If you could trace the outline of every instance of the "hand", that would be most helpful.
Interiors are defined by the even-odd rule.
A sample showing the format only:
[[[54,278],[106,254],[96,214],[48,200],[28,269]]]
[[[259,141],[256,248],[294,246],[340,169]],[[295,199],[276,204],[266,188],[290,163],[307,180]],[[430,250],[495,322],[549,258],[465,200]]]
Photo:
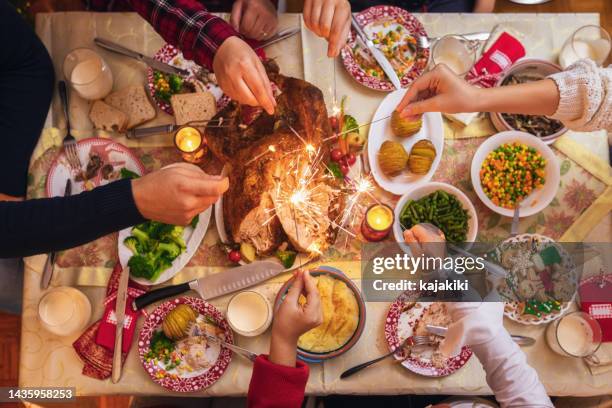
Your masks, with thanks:
[[[328,57],[337,57],[347,41],[351,25],[351,8],[350,3],[346,0],[305,0],[303,10],[303,16],[306,26],[317,35],[328,40]]]
[[[233,5],[230,18],[230,22],[234,29],[249,38],[257,40],[264,40],[269,38],[277,32],[278,26],[278,19],[276,10],[270,0],[236,0]]]
[[[309,272],[298,271],[294,274],[295,279],[284,300],[274,317],[272,328],[272,335],[269,360],[274,363],[287,366],[295,366],[297,343],[299,336],[322,323],[322,313],[319,295],[315,280],[310,276]],[[302,307],[298,302],[301,293],[306,296],[306,304]]]
[[[445,238],[442,232],[437,233],[420,224],[418,224],[409,229],[404,231],[403,236],[405,241],[409,246],[413,257],[418,257],[422,255],[435,258],[444,258],[446,255],[446,251]]]
[[[229,185],[226,177],[208,175],[197,166],[185,163],[177,163],[146,175],[140,178],[132,180],[132,191],[137,208],[144,218],[169,224],[182,225],[188,225],[194,216],[207,209],[227,190]]]
[[[482,344],[495,340],[501,330],[505,330],[503,326],[503,320],[504,302],[486,302],[447,302],[446,307],[450,314],[452,322],[449,326],[445,339],[440,346],[440,351],[446,355],[455,355],[465,344],[470,346]]]
[[[453,71],[443,64],[439,64],[431,71],[423,75],[413,82],[401,101],[396,110],[400,112],[400,116],[406,118],[412,118],[420,115],[426,112],[442,112],[446,113],[475,112],[479,110],[476,104],[478,100],[478,94],[481,89],[469,84],[462,79],[455,75]]]
[[[271,86],[263,65],[256,54],[246,42],[235,36],[226,39],[218,49],[213,60],[213,69],[220,87],[230,98],[244,104],[255,106],[260,106],[267,112],[272,115],[276,105]]]

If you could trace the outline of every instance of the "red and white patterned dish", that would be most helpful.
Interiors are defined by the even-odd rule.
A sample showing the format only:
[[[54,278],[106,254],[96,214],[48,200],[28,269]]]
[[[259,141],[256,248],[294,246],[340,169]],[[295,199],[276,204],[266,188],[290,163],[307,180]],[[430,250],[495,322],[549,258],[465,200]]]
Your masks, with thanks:
[[[186,69],[192,74],[185,79],[196,81],[196,71],[206,68],[199,67],[195,62],[184,58],[180,50],[169,44],[166,44],[152,57],[161,62],[169,64],[178,68]],[[154,81],[154,71],[150,66],[147,70],[147,87],[151,96],[161,110],[173,116],[173,111],[170,104],[164,101],[159,99],[155,96]],[[198,81],[210,92],[214,95],[217,102],[217,109],[219,110],[226,106],[230,100],[222,91],[220,87],[214,82],[209,82],[205,84],[200,81]]]
[[[391,305],[386,317],[385,328],[385,338],[389,346],[390,351],[395,350],[400,346],[401,342],[411,335],[418,320],[431,302],[420,302],[414,307],[406,311],[403,311],[405,304],[409,302],[409,295],[405,293],[398,297]],[[440,377],[449,375],[455,372],[465,365],[472,355],[472,350],[465,345],[458,354],[449,358],[446,363],[442,368],[435,367],[429,359],[412,356],[408,357],[405,351],[401,350],[394,354],[395,358],[400,361],[402,365],[412,372],[425,376],[432,377]]]
[[[89,154],[92,148],[93,148],[106,155],[109,163],[114,165],[115,169],[125,168],[143,176],[146,172],[144,167],[141,162],[128,147],[109,139],[99,138],[87,138],[77,141],[77,151],[84,171],[89,161]],[[110,183],[113,180],[106,180],[99,174],[94,178],[86,182],[75,182],[76,173],[69,164],[64,152],[62,151],[57,157],[51,165],[47,178],[46,185],[46,191],[47,197],[64,196],[66,181],[70,178],[72,181],[72,196],[87,190]],[[89,185],[87,189],[86,183]]]
[[[141,362],[145,370],[155,382],[165,388],[175,392],[193,392],[210,387],[222,376],[231,360],[231,350],[221,347],[216,362],[208,368],[189,377],[167,376],[162,376],[164,370],[152,361],[147,361],[145,356],[149,350],[151,338],[154,332],[160,329],[164,317],[179,304],[187,304],[204,316],[214,321],[224,332],[226,342],[233,344],[233,336],[230,327],[220,311],[209,303],[199,298],[187,297],[182,297],[161,303],[147,318],[140,332],[138,342],[138,349]]]
[[[407,11],[398,7],[390,6],[381,5],[371,7],[355,15],[360,26],[363,27],[365,32],[369,33],[369,26],[391,20],[405,28],[413,37],[418,38],[418,36],[427,36],[425,29],[419,20]],[[341,57],[344,65],[349,74],[359,83],[369,88],[376,90],[389,92],[395,90],[393,84],[385,77],[380,78],[368,75],[355,59],[353,54],[353,50],[356,44],[356,32],[352,29],[349,35],[347,44],[341,51]],[[429,49],[421,49],[411,68],[400,80],[402,87],[406,87],[423,73],[429,58]]]

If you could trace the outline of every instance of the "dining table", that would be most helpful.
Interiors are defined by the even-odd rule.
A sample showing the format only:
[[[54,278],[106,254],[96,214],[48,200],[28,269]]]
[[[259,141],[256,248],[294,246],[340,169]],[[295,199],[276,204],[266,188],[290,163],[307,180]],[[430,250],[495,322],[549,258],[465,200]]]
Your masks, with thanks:
[[[253,363],[234,355],[224,375],[209,388],[188,394],[172,393],[153,382],[141,364],[135,343],[128,355],[120,382],[97,380],[82,374],[83,364],[71,346],[77,336],[58,337],[42,329],[38,319],[38,304],[45,291],[39,287],[46,254],[25,258],[19,377],[19,387],[76,387],[77,396],[107,395],[178,396],[243,396],[247,394]],[[567,242],[610,242],[612,231],[610,211],[612,200],[612,177],[608,163],[608,137],[605,131],[586,133],[569,131],[552,145],[560,162],[562,186],[550,206],[540,213],[520,219],[519,232],[537,232]],[[477,358],[471,358],[463,368],[446,377],[430,378],[412,373],[390,358],[343,381],[339,375],[351,366],[389,352],[383,333],[389,302],[367,302],[365,329],[357,344],[344,355],[311,366],[306,392],[310,395],[347,394],[387,395],[412,394],[491,395],[483,369]],[[361,86],[350,77],[339,58],[331,59],[326,56],[326,42],[306,29],[300,14],[279,15],[279,28],[300,27],[302,33],[265,48],[267,56],[276,60],[283,74],[305,79],[322,89],[329,110],[335,97],[346,96],[346,110],[361,123],[368,123],[385,94]],[[151,56],[164,45],[164,41],[145,20],[135,13],[107,13],[69,12],[37,14],[35,29],[50,53],[58,80],[62,78],[62,63],[68,52],[79,47],[95,48],[93,38],[102,37]],[[566,38],[580,26],[599,23],[599,14],[432,14],[415,14],[430,36],[501,29],[512,33],[524,44],[528,56],[554,61]],[[534,367],[549,394],[555,396],[588,396],[612,394],[612,364],[594,372],[580,359],[559,356],[550,349],[545,340],[545,325],[521,325],[505,318],[504,324],[511,333],[534,337],[535,345],[523,349],[530,365]],[[92,322],[102,316],[107,282],[117,260],[117,234],[112,234],[82,246],[58,253],[51,286],[75,286],[87,296],[92,306]],[[444,158],[433,179],[455,185],[464,191],[474,203],[478,201],[469,181],[470,157],[486,137],[496,133],[487,115],[482,114],[467,126],[444,120],[445,143]],[[88,117],[89,104],[72,92],[69,109],[73,134],[78,139],[94,136],[113,139],[129,147],[149,171],[180,159],[170,135],[161,134],[137,140],[95,129]],[[28,198],[44,198],[47,170],[60,150],[66,124],[57,94],[53,100],[42,135],[32,157],[28,182]],[[219,238],[212,220],[201,246],[187,266],[168,283],[177,283],[224,271],[231,267],[219,246]],[[140,62],[97,48],[98,52],[111,67],[115,89],[146,82],[146,66]],[[479,239],[502,239],[509,234],[510,219],[497,215],[480,203],[477,207],[480,228]],[[321,262],[341,270],[360,285],[359,243],[355,242],[337,250],[336,256]],[[258,353],[267,353],[269,346],[270,330],[257,337],[234,336],[238,345]],[[286,273],[254,287],[272,302],[280,287],[292,274]],[[146,126],[170,123],[173,118],[158,109],[157,117]],[[225,312],[230,294],[210,301],[221,311]],[[612,357],[612,344],[606,343],[599,352]],[[398,198],[381,192],[381,199],[393,204]],[[139,319],[136,336],[144,320]]]

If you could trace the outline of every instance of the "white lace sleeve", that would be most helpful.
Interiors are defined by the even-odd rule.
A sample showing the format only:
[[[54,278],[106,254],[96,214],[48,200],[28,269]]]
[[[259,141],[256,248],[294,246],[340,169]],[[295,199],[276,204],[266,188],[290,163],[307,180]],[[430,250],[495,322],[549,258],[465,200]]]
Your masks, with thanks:
[[[593,61],[585,59],[572,64],[566,71],[548,77],[555,82],[560,94],[559,106],[551,118],[561,120],[569,129],[581,131],[591,131],[605,129],[612,132],[612,67],[602,68],[597,67]]]

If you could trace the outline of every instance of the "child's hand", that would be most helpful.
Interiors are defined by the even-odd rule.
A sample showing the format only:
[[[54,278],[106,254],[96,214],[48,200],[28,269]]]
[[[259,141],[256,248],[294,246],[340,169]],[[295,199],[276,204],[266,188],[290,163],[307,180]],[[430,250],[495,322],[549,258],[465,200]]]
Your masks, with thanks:
[[[269,360],[274,363],[289,366],[295,366],[297,342],[300,335],[322,323],[322,316],[319,293],[314,280],[308,272],[296,271],[295,279],[286,296],[275,315],[272,327],[272,335]],[[306,296],[306,303],[302,307],[298,302],[301,293]]]
[[[438,233],[431,230],[422,224],[417,224],[410,229],[404,230],[403,235],[405,241],[408,245],[414,258],[423,255],[428,257],[443,258],[446,256],[446,252],[445,237],[441,231]]]

